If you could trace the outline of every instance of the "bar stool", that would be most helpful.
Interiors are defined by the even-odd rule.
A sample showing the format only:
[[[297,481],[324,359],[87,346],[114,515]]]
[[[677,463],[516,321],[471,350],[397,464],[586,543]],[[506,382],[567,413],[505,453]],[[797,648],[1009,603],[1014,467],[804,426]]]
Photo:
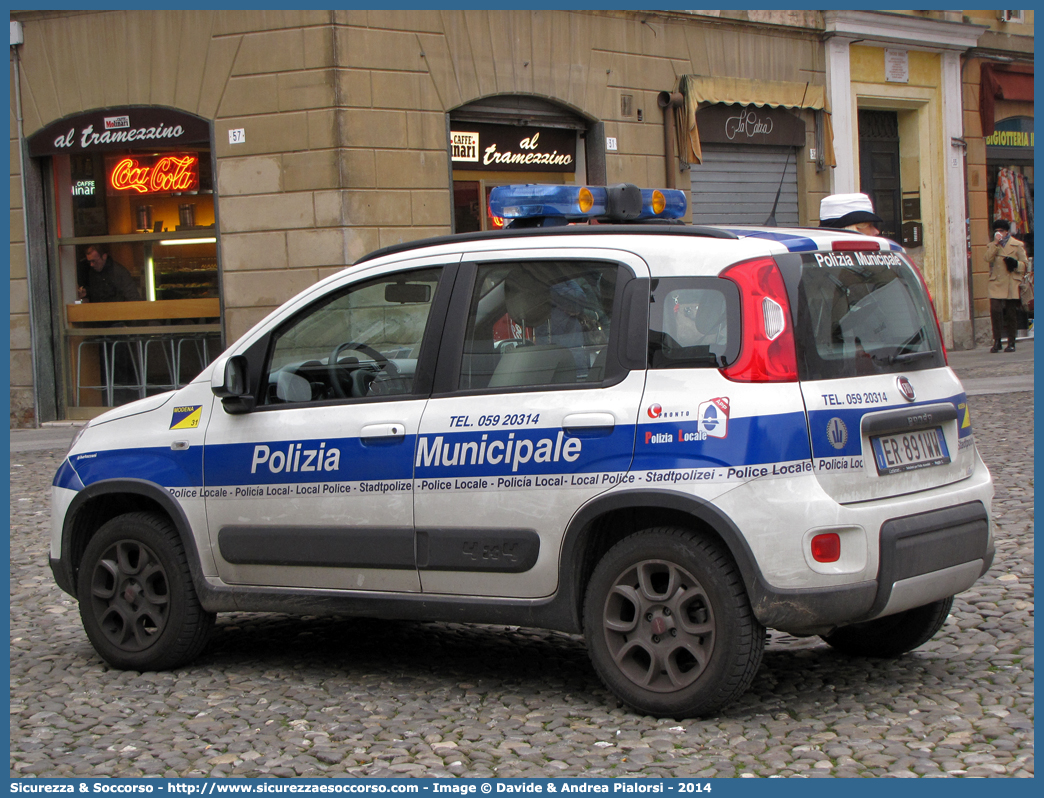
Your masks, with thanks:
[[[77,348],[76,391],[75,403],[77,407],[81,406],[81,390],[99,390],[105,399],[109,399],[109,386],[111,381],[108,340],[103,338],[81,340]],[[102,369],[100,375],[102,384],[94,385],[86,385],[82,383],[83,350],[84,346],[97,346],[100,357]]]
[[[132,390],[138,392],[138,398],[145,398],[145,381],[142,367],[143,357],[143,343],[141,338],[133,336],[112,339],[109,361],[109,377],[108,406],[115,406],[114,395],[116,390]],[[128,361],[133,372],[133,379],[128,382],[117,383],[117,360],[121,345],[126,348]]]
[[[175,371],[179,387],[185,384],[209,364],[208,335],[205,333],[191,335],[177,339],[176,346]],[[198,366],[191,374],[188,380],[182,382],[182,376],[185,354],[183,350],[184,346],[190,346],[189,352],[194,355]]]
[[[174,339],[168,336],[149,336],[142,339],[142,361],[144,388],[145,396],[151,390],[165,391],[174,390],[180,387],[178,380],[177,358]],[[160,378],[160,382],[150,381],[149,350],[158,347],[163,357],[166,379]]]

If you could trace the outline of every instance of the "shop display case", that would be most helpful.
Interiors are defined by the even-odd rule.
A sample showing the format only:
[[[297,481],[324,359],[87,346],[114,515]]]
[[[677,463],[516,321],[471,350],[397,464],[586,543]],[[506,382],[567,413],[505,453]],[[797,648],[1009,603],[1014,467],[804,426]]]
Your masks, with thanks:
[[[154,259],[155,296],[157,300],[213,298],[218,296],[218,278],[216,257],[162,257]]]

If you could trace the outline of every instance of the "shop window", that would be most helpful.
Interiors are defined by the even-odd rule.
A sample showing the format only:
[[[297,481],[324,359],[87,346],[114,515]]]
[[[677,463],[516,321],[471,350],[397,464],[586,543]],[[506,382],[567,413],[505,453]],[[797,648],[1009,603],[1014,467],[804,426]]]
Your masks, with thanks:
[[[76,409],[113,406],[185,384],[220,351],[220,312],[213,179],[209,149],[179,147],[147,150],[129,149],[52,155],[58,257],[52,266],[66,348],[63,360],[68,416],[91,415],[93,411]]]
[[[511,184],[510,180],[493,181],[481,180],[455,180],[454,185],[454,232],[459,233],[501,229],[504,225],[504,220],[491,214],[489,210],[489,197],[495,186]]]
[[[97,301],[79,289],[86,288],[89,295],[87,249],[93,244],[107,246],[114,261],[125,268],[138,287],[141,300],[152,301],[217,297],[218,287],[213,189],[210,153],[205,150],[182,150],[175,152],[143,153],[131,151],[54,156],[55,191],[58,204],[58,237],[62,250],[59,269],[64,302]]]

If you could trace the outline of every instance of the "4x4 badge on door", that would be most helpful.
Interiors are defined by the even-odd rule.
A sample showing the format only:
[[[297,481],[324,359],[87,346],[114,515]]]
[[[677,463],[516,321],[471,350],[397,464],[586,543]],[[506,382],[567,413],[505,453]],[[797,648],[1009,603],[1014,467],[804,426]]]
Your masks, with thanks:
[[[897,386],[900,393],[906,400],[912,402],[915,398],[915,391],[910,381],[904,376],[897,377]]]

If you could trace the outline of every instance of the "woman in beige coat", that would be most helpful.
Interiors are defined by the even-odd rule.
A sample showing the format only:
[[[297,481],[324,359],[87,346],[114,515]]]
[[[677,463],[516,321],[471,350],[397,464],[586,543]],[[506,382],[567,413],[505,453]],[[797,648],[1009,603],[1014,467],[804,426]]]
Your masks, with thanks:
[[[989,350],[994,353],[1001,351],[1002,334],[1007,333],[1008,343],[1005,352],[1014,352],[1017,328],[1017,313],[1020,302],[1019,287],[1028,269],[1028,261],[1024,244],[1010,235],[1010,221],[997,220],[993,223],[994,237],[986,249],[985,258],[990,267],[988,290],[994,346]]]

